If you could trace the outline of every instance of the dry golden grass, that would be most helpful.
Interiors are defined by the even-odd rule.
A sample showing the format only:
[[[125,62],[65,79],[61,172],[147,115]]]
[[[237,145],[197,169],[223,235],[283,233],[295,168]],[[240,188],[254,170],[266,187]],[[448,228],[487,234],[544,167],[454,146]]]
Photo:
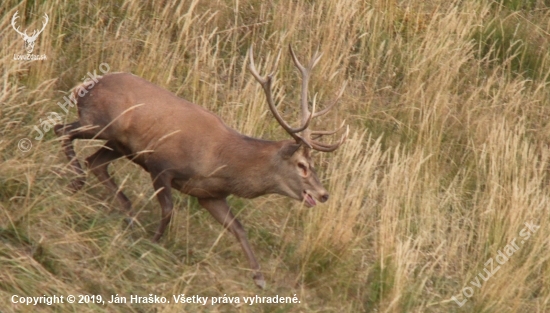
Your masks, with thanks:
[[[68,1],[32,2],[5,1],[0,8],[0,89],[0,312],[507,312],[550,312],[548,162],[550,49],[550,10],[539,1],[373,1],[192,1],[152,4],[136,1],[77,3]],[[304,59],[318,48],[324,55],[314,73],[311,89],[326,104],[346,81],[348,86],[338,109],[315,125],[330,128],[345,118],[352,128],[349,140],[336,153],[315,155],[318,171],[331,194],[330,202],[311,209],[276,195],[250,200],[230,198],[230,203],[244,225],[264,271],[268,286],[263,292],[254,286],[239,244],[192,199],[180,194],[174,195],[177,212],[164,239],[158,245],[149,242],[161,214],[148,175],[126,160],[115,161],[111,171],[139,211],[140,228],[127,229],[116,203],[91,175],[82,191],[71,195],[65,187],[71,176],[59,142],[50,130],[41,141],[33,130],[51,112],[59,112],[67,122],[77,119],[75,108],[65,115],[56,103],[89,72],[98,71],[101,63],[109,64],[111,71],[130,71],[220,115],[227,124],[245,134],[268,139],[287,138],[268,111],[261,89],[247,70],[247,49],[253,44],[261,70],[270,70],[277,54],[291,42]],[[298,296],[300,304],[222,305],[67,304],[35,307],[11,303],[11,296],[71,295],[166,295],[186,294],[212,297]],[[47,54],[47,61],[14,61],[12,55],[24,53],[22,41],[9,24],[15,11],[20,11],[22,28],[40,27],[44,12],[51,20],[37,41],[34,54]],[[296,105],[298,76],[285,52],[277,73],[277,93],[283,113],[291,119]],[[520,248],[485,282],[487,263],[513,242]],[[93,152],[100,142],[79,142],[76,149],[81,159]],[[529,222],[541,226],[529,239],[519,236]],[[20,138],[30,138],[33,148],[24,154],[17,148]]]

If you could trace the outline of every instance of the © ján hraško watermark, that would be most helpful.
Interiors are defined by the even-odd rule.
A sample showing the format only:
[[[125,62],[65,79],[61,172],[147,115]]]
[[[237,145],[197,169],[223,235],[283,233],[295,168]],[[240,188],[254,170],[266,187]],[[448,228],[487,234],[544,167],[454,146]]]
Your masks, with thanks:
[[[70,111],[67,109],[75,106],[77,102],[77,97],[82,97],[90,91],[95,85],[101,76],[94,70],[93,74],[89,72],[83,78],[84,84],[80,85],[80,87],[69,95],[64,96],[62,100],[56,103],[63,111],[62,113],[54,112],[49,112],[39,119],[39,125],[34,126],[30,137],[37,141],[43,140],[45,134],[51,130],[57,124],[62,123],[63,119],[61,114],[67,114]],[[32,148],[32,141],[28,138],[23,138],[19,140],[18,145],[19,150],[23,152],[29,152]],[[103,74],[109,73],[110,67],[107,63],[101,63],[99,66],[99,71]]]

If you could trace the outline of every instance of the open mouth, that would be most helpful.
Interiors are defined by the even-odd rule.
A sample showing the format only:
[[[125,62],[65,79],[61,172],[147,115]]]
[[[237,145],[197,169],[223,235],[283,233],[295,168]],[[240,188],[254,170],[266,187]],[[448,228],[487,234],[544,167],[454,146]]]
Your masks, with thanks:
[[[315,200],[309,193],[304,190],[303,193],[303,199],[304,199],[306,204],[308,207],[312,207],[316,205],[316,201]]]

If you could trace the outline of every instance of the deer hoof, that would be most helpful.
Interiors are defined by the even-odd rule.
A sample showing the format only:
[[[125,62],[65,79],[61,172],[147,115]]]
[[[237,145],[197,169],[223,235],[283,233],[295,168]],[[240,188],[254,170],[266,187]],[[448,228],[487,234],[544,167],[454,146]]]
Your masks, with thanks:
[[[262,274],[255,274],[253,278],[256,285],[258,287],[261,289],[265,289],[266,284],[265,279],[264,279]]]
[[[78,192],[84,185],[84,180],[82,179],[74,179],[69,183],[68,187],[71,192],[74,193]]]

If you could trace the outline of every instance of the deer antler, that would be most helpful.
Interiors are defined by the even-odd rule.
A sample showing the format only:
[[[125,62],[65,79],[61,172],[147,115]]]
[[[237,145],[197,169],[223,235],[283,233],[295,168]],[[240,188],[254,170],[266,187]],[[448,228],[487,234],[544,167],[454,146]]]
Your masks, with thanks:
[[[310,114],[309,118],[306,119],[301,126],[296,128],[292,128],[281,116],[275,106],[272,96],[271,85],[273,76],[276,70],[276,67],[273,72],[263,77],[258,74],[255,64],[253,54],[253,50],[252,45],[249,50],[250,54],[250,62],[249,69],[256,80],[260,83],[264,90],[269,107],[273,114],[275,118],[284,129],[298,142],[306,142],[305,138],[297,134],[298,133],[308,128],[310,120],[314,114]]]
[[[317,141],[316,139],[322,136],[335,134],[345,126],[344,122],[341,127],[332,131],[314,131],[307,129],[313,117],[323,116],[335,106],[345,90],[345,83],[335,99],[324,109],[319,112],[315,112],[316,102],[316,96],[314,96],[312,103],[312,112],[309,111],[307,94],[310,74],[321,58],[322,54],[316,51],[306,68],[298,60],[290,44],[289,49],[293,62],[300,72],[302,76],[302,84],[300,108],[301,110],[301,126],[296,128],[290,127],[280,115],[275,106],[272,98],[271,85],[274,72],[264,77],[259,75],[254,64],[253,50],[250,46],[250,63],[249,68],[252,74],[264,89],[269,107],[278,122],[296,141],[305,145],[309,148],[324,152],[330,152],[336,150],[347,138],[349,131],[349,125],[344,135],[334,144],[328,144]],[[316,137],[312,139],[312,135]],[[296,134],[301,132],[301,135]]]

